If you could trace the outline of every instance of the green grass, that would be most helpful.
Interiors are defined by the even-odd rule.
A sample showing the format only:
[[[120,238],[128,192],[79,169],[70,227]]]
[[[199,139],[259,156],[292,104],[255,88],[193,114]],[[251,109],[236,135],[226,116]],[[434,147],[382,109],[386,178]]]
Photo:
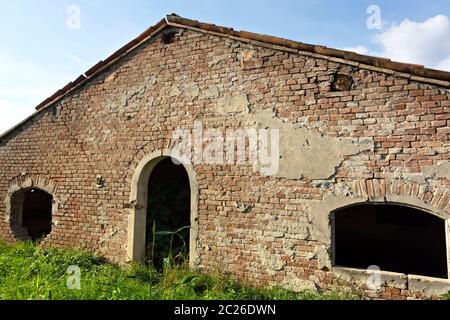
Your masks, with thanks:
[[[352,299],[356,297],[346,294],[305,292],[295,293],[278,288],[268,289],[259,289],[239,283],[219,274],[207,275],[191,271],[185,267],[173,267],[162,274],[149,267],[135,265],[126,270],[106,262],[103,258],[82,251],[40,248],[30,243],[22,243],[12,246],[0,243],[0,299],[7,300],[134,300],[169,300],[173,299],[188,300],[211,299],[236,300],[254,300],[269,299],[295,300]],[[81,273],[80,289],[69,289],[66,282],[70,276],[67,272],[68,267],[74,265],[79,266]]]

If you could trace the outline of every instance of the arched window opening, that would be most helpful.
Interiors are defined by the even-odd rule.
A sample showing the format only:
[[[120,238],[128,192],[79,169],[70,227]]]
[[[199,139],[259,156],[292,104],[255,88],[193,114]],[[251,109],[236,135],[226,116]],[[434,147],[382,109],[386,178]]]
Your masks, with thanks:
[[[334,262],[335,266],[358,268],[365,269],[373,265],[378,266],[380,270],[440,278],[448,278],[445,221],[427,212],[409,207],[398,205],[370,204],[362,204],[334,211],[333,235],[334,243]]]
[[[146,236],[146,260],[152,263],[158,268],[162,267],[163,262],[165,258],[169,258],[172,263],[181,263],[189,259],[190,229],[190,218],[191,196],[189,178],[184,166],[180,164],[176,164],[174,159],[169,157],[162,160],[153,168],[148,184],[148,194]]]
[[[28,189],[19,191],[13,194],[11,200],[11,222],[12,228],[18,240],[25,240],[29,239],[36,241],[41,239],[50,234],[52,227],[52,206],[53,196],[41,190],[35,189]]]

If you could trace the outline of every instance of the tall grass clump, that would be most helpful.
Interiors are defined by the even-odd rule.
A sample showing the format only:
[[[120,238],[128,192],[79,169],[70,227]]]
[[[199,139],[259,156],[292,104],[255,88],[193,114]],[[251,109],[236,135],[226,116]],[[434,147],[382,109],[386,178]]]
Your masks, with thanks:
[[[348,294],[307,292],[297,293],[278,288],[267,289],[254,287],[238,282],[218,273],[206,274],[190,270],[186,263],[179,265],[171,263],[169,259],[165,259],[162,271],[157,271],[154,267],[135,264],[122,268],[108,262],[103,258],[96,255],[77,250],[68,250],[49,248],[42,248],[29,242],[13,245],[0,244],[0,299],[5,300],[170,300],[174,299],[183,300],[207,300],[212,299],[235,300],[259,300],[348,299],[352,299],[356,297]],[[73,273],[67,273],[71,266],[76,266],[80,273],[79,290],[70,286]]]

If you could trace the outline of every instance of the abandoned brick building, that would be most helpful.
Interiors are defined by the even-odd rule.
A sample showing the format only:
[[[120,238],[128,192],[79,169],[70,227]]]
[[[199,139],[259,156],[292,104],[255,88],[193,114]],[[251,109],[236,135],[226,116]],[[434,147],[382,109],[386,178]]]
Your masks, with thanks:
[[[0,137],[0,239],[11,242],[27,239],[41,239],[44,246],[89,248],[115,262],[144,261],[148,256],[148,201],[152,184],[165,179],[182,182],[181,190],[168,192],[175,200],[181,192],[188,197],[188,209],[183,224],[189,223],[189,262],[192,267],[208,270],[219,269],[237,278],[261,285],[280,285],[295,290],[351,287],[369,297],[401,299],[439,296],[449,291],[450,145],[450,73],[409,64],[212,25],[169,15],[108,58],[102,61],[39,105],[35,113]],[[265,174],[250,163],[217,163],[198,160],[173,167],[174,130],[181,128],[193,134],[197,123],[225,134],[229,128],[279,129],[279,169],[273,174]],[[374,265],[380,267],[378,287],[371,286]],[[201,137],[200,145],[207,144],[206,138]]]

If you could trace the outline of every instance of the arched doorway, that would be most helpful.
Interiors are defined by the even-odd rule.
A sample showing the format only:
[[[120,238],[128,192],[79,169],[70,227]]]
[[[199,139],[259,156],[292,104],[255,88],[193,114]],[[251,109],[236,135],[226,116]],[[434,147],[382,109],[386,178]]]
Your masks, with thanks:
[[[190,205],[191,199],[189,177],[186,169],[173,158],[167,157],[158,162],[151,172],[148,184],[148,192],[146,232],[146,260],[159,268],[162,266],[164,258],[168,258],[175,263],[182,263],[189,257],[190,215]]]
[[[199,263],[198,249],[199,245],[198,220],[198,205],[199,191],[196,180],[194,168],[191,164],[182,164],[176,165],[172,159],[170,150],[160,151],[159,150],[143,157],[136,168],[131,182],[130,203],[130,211],[128,223],[128,239],[127,248],[128,260],[143,263],[151,256],[151,248],[149,248],[150,243],[153,239],[152,231],[153,223],[147,223],[147,216],[152,214],[151,201],[152,188],[151,181],[160,181],[169,176],[171,180],[182,177],[183,186],[189,185],[189,229],[183,229],[189,231],[187,237],[186,250],[189,256],[189,266],[195,269]],[[178,225],[184,227],[187,221],[186,216],[181,214],[184,210],[180,210],[180,216],[184,216]],[[179,194],[172,194],[171,202]],[[175,230],[163,230],[156,227],[161,231],[177,231]],[[186,183],[186,174],[187,178],[188,183]]]
[[[447,261],[446,226],[444,220],[427,212],[418,209],[396,204],[358,204],[334,211],[333,216],[333,255],[334,265],[338,266],[365,269],[373,265],[379,266],[380,270],[440,278],[448,278]]]
[[[34,241],[41,239],[50,234],[52,227],[52,208],[53,196],[44,191],[37,189],[26,189],[15,192],[10,199],[12,204],[11,211],[11,223],[17,238],[20,240],[30,239]]]

